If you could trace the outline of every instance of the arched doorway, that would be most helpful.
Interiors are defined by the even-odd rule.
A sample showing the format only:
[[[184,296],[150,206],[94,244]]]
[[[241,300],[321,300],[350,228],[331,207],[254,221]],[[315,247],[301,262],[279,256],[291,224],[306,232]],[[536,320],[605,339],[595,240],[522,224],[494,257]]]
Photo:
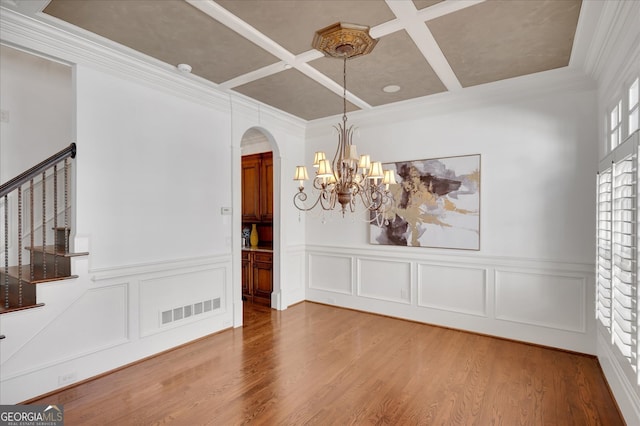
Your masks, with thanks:
[[[279,177],[280,165],[280,157],[278,147],[270,133],[263,128],[252,127],[243,134],[240,145],[242,180],[258,179],[259,183],[241,184],[241,198],[242,202],[241,225],[243,237],[242,260],[242,276],[241,281],[243,300],[270,306],[275,309],[282,309],[280,291],[280,181]],[[258,234],[258,247],[250,247],[251,234]],[[271,293],[267,295],[265,283],[270,280]]]

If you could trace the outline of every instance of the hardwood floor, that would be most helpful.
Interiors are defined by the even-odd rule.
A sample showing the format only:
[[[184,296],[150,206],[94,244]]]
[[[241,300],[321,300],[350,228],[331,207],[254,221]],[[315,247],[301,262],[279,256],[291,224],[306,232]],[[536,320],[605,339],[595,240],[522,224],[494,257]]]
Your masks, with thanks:
[[[285,425],[311,424],[324,425],[364,424],[419,425],[624,425],[606,385],[596,359],[592,357],[311,303],[305,302],[280,312],[255,305],[247,305],[244,327],[219,333],[97,379],[31,402],[38,404],[64,404],[65,425],[131,424],[222,425],[244,424]]]

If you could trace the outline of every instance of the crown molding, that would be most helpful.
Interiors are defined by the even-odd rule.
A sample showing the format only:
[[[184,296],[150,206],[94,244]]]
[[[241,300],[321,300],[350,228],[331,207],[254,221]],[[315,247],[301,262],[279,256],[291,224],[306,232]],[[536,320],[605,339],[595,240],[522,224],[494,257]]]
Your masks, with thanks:
[[[600,82],[606,73],[612,69],[611,65],[627,55],[633,54],[633,50],[637,48],[640,38],[640,32],[638,23],[640,19],[640,1],[597,1],[583,2],[586,8],[590,7],[597,8],[600,13],[595,26],[591,43],[585,55],[584,64],[585,72]]]
[[[237,92],[231,91],[230,98],[232,113],[232,118],[237,125],[240,120],[244,120],[245,124],[251,127],[256,126],[271,130],[278,129],[296,135],[304,135],[307,125],[307,121],[262,103]]]
[[[10,9],[0,6],[0,43],[68,65],[85,65],[104,72],[169,93],[173,95],[211,107],[225,114],[232,114],[237,111],[254,111],[244,114],[245,118],[263,119],[270,125],[275,125],[281,128],[292,129],[297,133],[304,129],[306,121],[256,101],[230,90],[221,90],[217,85],[197,76],[180,72],[175,67],[122,46],[109,40],[78,29],[62,29],[42,21],[25,16]],[[234,110],[233,104],[241,108]]]
[[[219,92],[213,85],[196,76],[182,73],[172,66],[142,55],[131,52],[123,53],[120,46],[103,38],[99,43],[77,33],[73,33],[25,16],[6,8],[0,7],[0,42],[7,45],[33,53],[47,56],[71,64],[85,65],[122,78],[140,83],[214,108],[222,112],[229,112],[229,95]]]
[[[601,18],[604,1],[583,1],[582,3],[570,57],[569,66],[575,68],[586,70],[587,58],[591,51],[594,44],[595,34],[599,28],[598,23]]]

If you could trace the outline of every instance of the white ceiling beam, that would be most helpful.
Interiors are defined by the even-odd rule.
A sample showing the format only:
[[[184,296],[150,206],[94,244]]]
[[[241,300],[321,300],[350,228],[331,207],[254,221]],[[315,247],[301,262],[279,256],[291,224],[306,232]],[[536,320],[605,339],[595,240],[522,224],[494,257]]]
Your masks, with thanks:
[[[210,0],[205,1],[199,0],[184,0],[189,4],[201,11],[263,49],[279,59],[288,63],[292,63],[296,56],[268,37],[218,4]]]
[[[462,86],[432,34],[412,2],[408,1],[386,0],[387,5],[396,16],[441,81],[449,91],[456,91],[462,89]],[[443,2],[446,3],[461,3],[467,7],[478,2],[459,2]],[[460,10],[453,5],[446,8],[444,10]],[[445,14],[444,11],[437,11],[440,15]]]
[[[342,97],[344,89],[339,84],[306,63],[323,56],[321,52],[314,49],[296,56],[262,33],[247,23],[231,13],[213,1],[185,0],[189,4],[201,11],[278,58],[282,61],[239,76],[218,85],[222,89],[229,89],[258,80],[288,69],[284,66],[289,65],[328,89]],[[347,100],[362,109],[372,109],[371,105],[347,91]]]
[[[223,90],[230,89],[261,79],[285,70],[288,62],[280,61],[239,76],[221,83],[218,87]]]
[[[436,4],[424,9],[417,11],[417,15],[423,22],[437,18],[484,2],[487,0],[448,0]]]

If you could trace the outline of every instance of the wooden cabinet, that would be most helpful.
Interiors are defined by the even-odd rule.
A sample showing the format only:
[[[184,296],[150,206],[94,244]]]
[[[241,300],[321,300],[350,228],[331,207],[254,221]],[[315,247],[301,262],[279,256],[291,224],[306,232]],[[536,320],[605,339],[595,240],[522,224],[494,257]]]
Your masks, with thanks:
[[[272,153],[256,154],[242,157],[242,222],[272,222],[273,218],[273,160]]]
[[[253,155],[242,157],[242,222],[260,222],[260,212],[261,208],[260,204],[260,156]]]
[[[271,252],[254,251],[242,250],[242,295],[250,302],[271,306],[271,295],[273,288],[273,256]]]
[[[260,168],[261,175],[260,186],[260,216],[263,222],[273,222],[273,161],[272,152],[267,154],[262,154]]]
[[[251,278],[252,274],[251,267],[251,252],[243,250],[242,253],[242,296],[247,298],[252,297],[252,293]]]

